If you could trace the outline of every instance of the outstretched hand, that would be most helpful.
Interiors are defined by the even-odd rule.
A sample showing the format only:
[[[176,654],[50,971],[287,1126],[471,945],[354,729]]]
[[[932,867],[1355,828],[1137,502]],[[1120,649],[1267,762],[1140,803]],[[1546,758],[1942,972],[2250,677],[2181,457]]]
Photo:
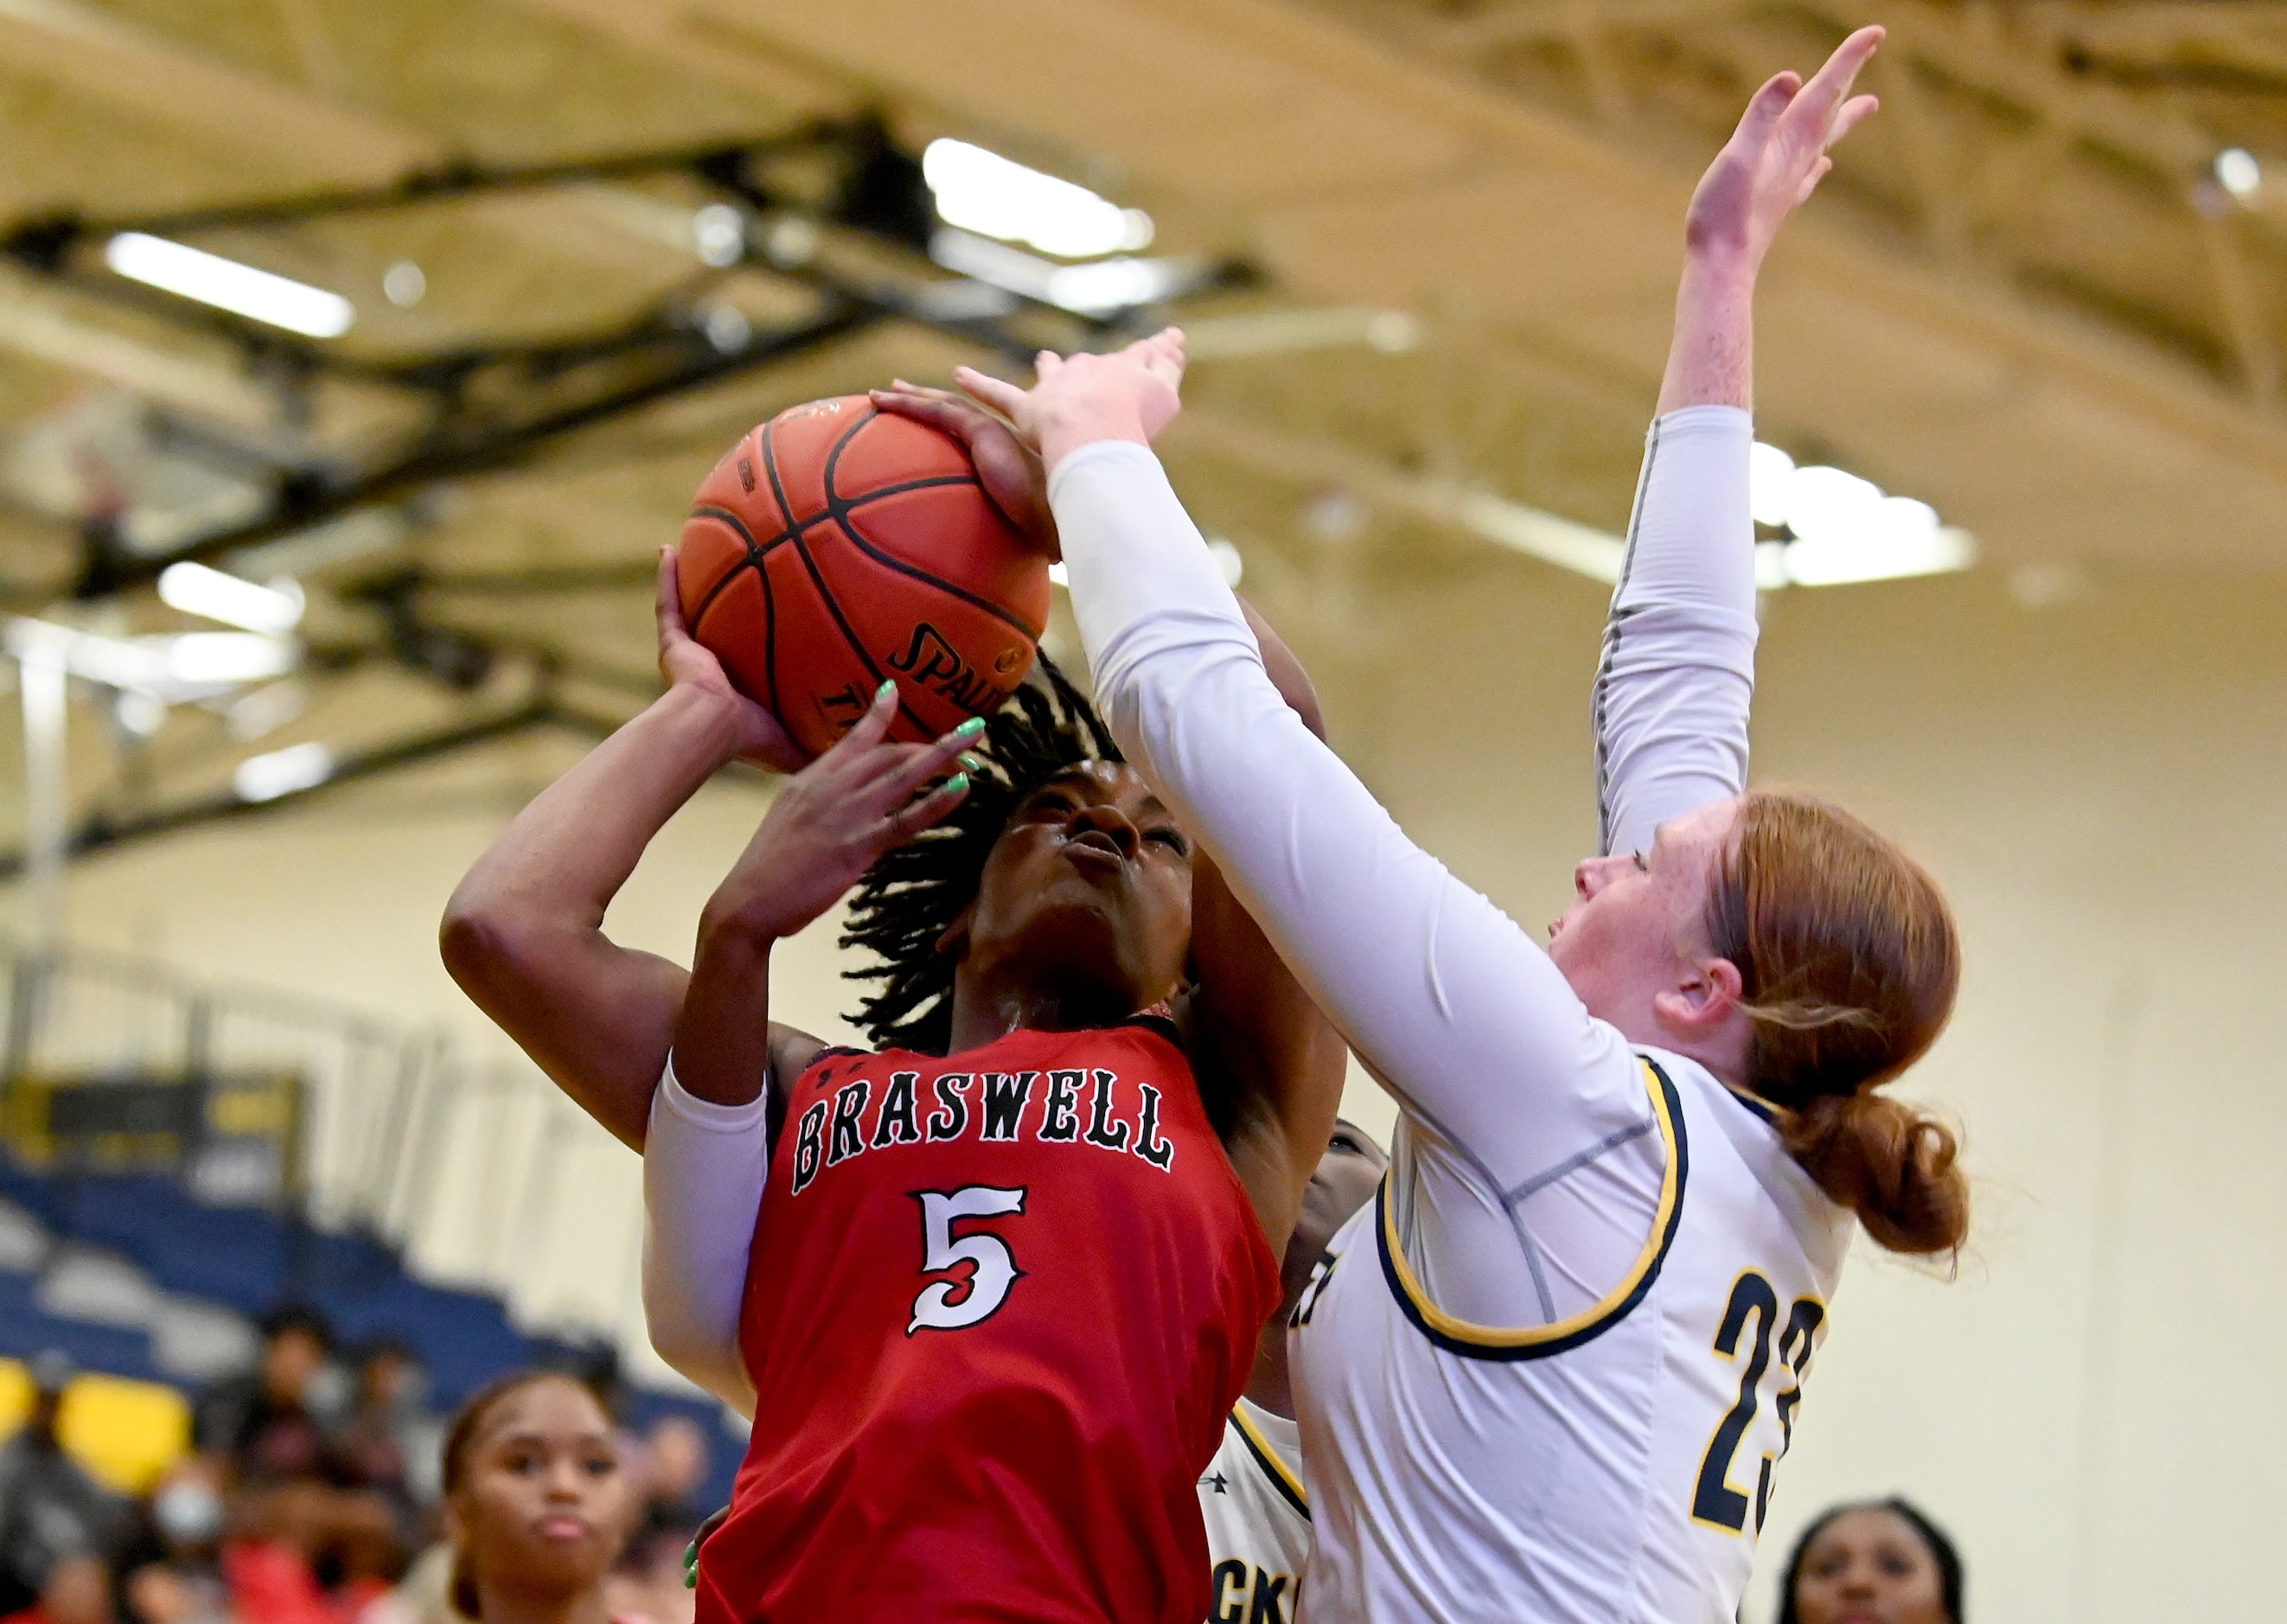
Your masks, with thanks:
[[[1052,560],[1062,558],[1056,526],[1047,498],[1045,469],[1036,448],[1025,441],[1008,420],[971,399],[943,390],[915,385],[898,378],[890,389],[869,392],[875,408],[929,424],[961,440],[969,453],[986,495],[1037,551]]]
[[[1808,198],[1833,164],[1829,151],[1879,107],[1875,96],[1850,94],[1855,80],[1882,43],[1886,31],[1879,26],[1861,28],[1848,36],[1807,83],[1793,71],[1779,74],[1759,89],[1729,139],[1699,182],[1687,215],[1686,241],[1693,255],[1726,260],[1750,273],[1758,268],[1784,220]]]
[[[791,739],[775,717],[765,708],[739,693],[715,654],[693,639],[685,623],[677,582],[676,548],[662,546],[657,582],[656,609],[659,668],[670,688],[696,689],[726,708],[735,727],[735,757],[782,772],[794,773],[810,759]]]
[[[963,748],[985,728],[983,720],[973,720],[930,743],[906,745],[887,736],[898,709],[896,684],[885,681],[867,712],[843,739],[798,773],[779,791],[744,852],[709,903],[701,924],[702,941],[722,925],[758,942],[782,939],[813,922],[855,884],[882,855],[936,825],[967,796],[973,758],[962,758]]]
[[[1110,354],[1080,353],[1064,359],[1045,350],[1035,359],[1037,382],[1030,391],[965,368],[956,368],[955,378],[965,392],[1006,416],[1021,439],[1039,453],[1045,468],[1052,471],[1064,456],[1088,443],[1112,439],[1148,446],[1180,411],[1179,388],[1184,368],[1183,336],[1179,329],[1170,328]]]

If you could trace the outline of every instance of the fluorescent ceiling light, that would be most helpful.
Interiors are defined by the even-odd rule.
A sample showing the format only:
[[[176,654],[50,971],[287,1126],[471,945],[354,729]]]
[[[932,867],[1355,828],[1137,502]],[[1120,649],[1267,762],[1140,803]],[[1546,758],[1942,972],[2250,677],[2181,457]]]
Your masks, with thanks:
[[[131,641],[88,633],[39,619],[19,617],[8,622],[5,644],[9,654],[19,660],[37,659],[61,665],[69,675],[119,690],[156,691],[165,684],[164,655],[140,640]]]
[[[1019,242],[1062,257],[1078,258],[1144,249],[1152,242],[1154,224],[1144,211],[1121,207],[1078,185],[1050,176],[969,143],[940,138],[923,151],[922,170],[940,217],[949,224],[1006,241]]]
[[[239,685],[281,677],[298,667],[303,651],[296,640],[248,632],[202,632],[120,638],[91,633],[36,619],[19,617],[6,623],[5,650],[17,659],[41,658],[61,664],[70,675],[109,688],[149,694],[169,703],[212,695]]]
[[[703,264],[718,268],[732,265],[743,256],[746,247],[745,220],[739,210],[728,204],[711,203],[696,210],[692,218],[692,231],[694,251]]]
[[[1207,538],[1207,550],[1227,585],[1234,588],[1240,583],[1244,570],[1243,558],[1236,545],[1225,538],[1217,536]],[[1069,590],[1068,566],[1059,559],[1049,565],[1048,573],[1053,585]]]
[[[1755,554],[1758,589],[1845,584],[1959,570],[1975,561],[1975,540],[1967,530],[1944,525],[1929,503],[1887,494],[1872,482],[1833,466],[1798,466],[1782,449],[1758,442],[1750,453],[1750,505],[1756,523],[1792,533],[1787,538],[1761,543]]]
[[[929,252],[940,266],[1012,293],[1090,317],[1167,299],[1194,284],[1199,274],[1199,265],[1189,259],[1120,257],[1064,266],[963,230],[944,229],[933,234]]]
[[[1784,570],[1789,584],[1809,587],[1847,584],[1951,572],[1967,568],[1976,559],[1974,539],[1967,531],[1954,527],[1932,527],[1925,532],[1847,540],[1800,540],[1784,544]]]
[[[1226,538],[1216,536],[1207,538],[1207,548],[1227,586],[1236,588],[1241,582],[1244,573],[1244,558],[1236,545]]]
[[[1751,448],[1749,463],[1750,508],[1755,523],[1777,527],[1785,523],[1788,485],[1797,468],[1792,457],[1778,448],[1757,440]]]
[[[297,582],[283,577],[265,587],[195,562],[185,561],[168,566],[158,580],[158,593],[162,602],[181,612],[255,631],[276,635],[290,631],[301,622],[305,607],[304,595]]]
[[[382,281],[384,293],[392,304],[400,308],[410,308],[419,303],[428,290],[425,274],[418,264],[410,260],[399,260],[389,265],[384,272]]]
[[[150,641],[162,650],[165,677],[187,687],[223,686],[275,678],[293,670],[299,662],[299,647],[291,640],[241,631],[186,633]]]
[[[2217,181],[2235,197],[2243,202],[2251,199],[2262,185],[2261,167],[2252,154],[2243,148],[2233,147],[2220,153],[2214,162],[2214,172]]]
[[[323,783],[335,769],[332,753],[324,742],[310,741],[251,757],[240,764],[233,775],[233,788],[242,801],[265,802]]]
[[[1452,517],[1487,540],[1606,583],[1617,583],[1626,549],[1621,539],[1589,527],[1481,491],[1462,492],[1452,505]]]
[[[1393,355],[1418,349],[1423,336],[1420,320],[1405,311],[1369,307],[1331,307],[1265,311],[1223,317],[1208,317],[1185,323],[1186,353],[1191,359],[1231,358],[1363,346]]]
[[[333,339],[347,332],[355,321],[354,307],[344,297],[179,243],[135,231],[114,234],[104,250],[107,265],[116,273],[174,294],[312,337]]]

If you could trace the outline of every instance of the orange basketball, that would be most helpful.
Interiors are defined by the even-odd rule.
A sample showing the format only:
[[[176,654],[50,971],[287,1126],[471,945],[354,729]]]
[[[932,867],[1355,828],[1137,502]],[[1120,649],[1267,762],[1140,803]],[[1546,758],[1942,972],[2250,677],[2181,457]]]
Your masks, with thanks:
[[[885,677],[898,681],[900,704],[892,736],[921,742],[998,707],[1030,670],[1049,608],[1049,566],[987,497],[963,445],[934,428],[874,409],[867,398],[852,395],[792,407],[746,435],[702,481],[682,533],[677,583],[686,624],[745,693],[769,708],[804,750],[821,753],[862,715]]]

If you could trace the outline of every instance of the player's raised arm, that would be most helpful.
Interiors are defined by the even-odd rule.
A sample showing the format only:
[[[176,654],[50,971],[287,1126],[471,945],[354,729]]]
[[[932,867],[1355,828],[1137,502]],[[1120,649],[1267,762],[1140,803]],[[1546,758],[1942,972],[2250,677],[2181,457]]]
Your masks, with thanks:
[[[687,972],[668,960],[613,944],[602,930],[605,910],[660,828],[716,772],[740,757],[792,771],[803,759],[768,713],[732,690],[716,661],[684,632],[669,554],[662,556],[659,604],[661,665],[669,692],[533,800],[509,824],[456,888],[443,918],[439,940],[446,965],[463,991],[584,1109],[623,1143],[641,1148],[653,1087],[667,1058]],[[781,1028],[772,1040],[814,1050],[805,1035]]]
[[[1223,1142],[1274,1247],[1281,1245],[1333,1125],[1347,1066],[1341,1038],[1238,899],[1213,858],[1199,852],[1193,861],[1191,986],[1178,1013],[1204,1087],[1229,1107]],[[996,502],[1025,530],[1053,550],[1057,537],[1038,453],[1019,440],[1006,424],[962,397],[900,383],[892,390],[874,392],[877,406],[955,434],[965,443]],[[1310,733],[1323,738],[1323,724],[1314,688],[1299,661],[1252,606],[1240,603],[1274,688]]]
[[[1808,83],[1788,72],[1764,84],[1697,188],[1686,220],[1686,255],[1657,419],[1650,429],[1622,574],[1614,596],[1594,693],[1601,851],[1628,855],[1648,848],[1658,827],[1745,788],[1756,631],[1753,535],[1747,487],[1753,435],[1753,302],[1759,270],[1778,229],[1832,165],[1825,153],[1876,107],[1873,98],[1849,94],[1856,76],[1881,41],[1881,29],[1855,33]]]
[[[1113,357],[1043,358],[1041,384],[1030,394],[965,373],[963,382],[1009,408],[1041,448],[1101,707],[1121,743],[1223,869],[1233,890],[1342,1034],[1413,1115],[1496,1177],[1513,1183],[1605,1136],[1637,1129],[1646,1113],[1642,1081],[1618,1035],[1591,1021],[1562,976],[1522,930],[1407,839],[1341,761],[1306,727],[1269,677],[1257,639],[1148,448],[1148,438],[1175,414],[1181,337],[1167,335]]]

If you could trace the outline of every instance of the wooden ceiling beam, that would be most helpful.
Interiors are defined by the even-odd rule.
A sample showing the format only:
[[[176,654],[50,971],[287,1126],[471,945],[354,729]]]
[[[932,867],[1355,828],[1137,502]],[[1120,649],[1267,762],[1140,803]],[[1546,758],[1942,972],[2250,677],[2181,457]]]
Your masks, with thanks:
[[[74,95],[181,129],[223,149],[255,154],[287,171],[336,184],[374,184],[447,155],[435,140],[186,48],[73,0],[0,0],[0,73],[61,85]]]

